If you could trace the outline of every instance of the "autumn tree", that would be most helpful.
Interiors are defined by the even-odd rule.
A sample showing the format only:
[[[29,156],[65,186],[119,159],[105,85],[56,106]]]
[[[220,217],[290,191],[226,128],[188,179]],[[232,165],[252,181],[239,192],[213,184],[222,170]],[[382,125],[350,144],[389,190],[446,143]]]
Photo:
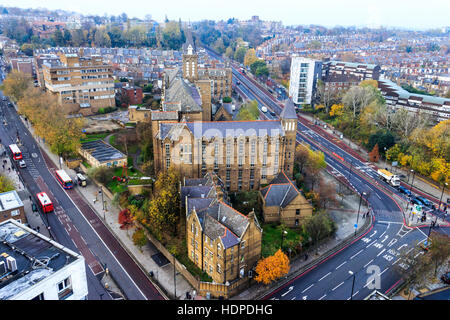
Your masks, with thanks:
[[[304,224],[304,228],[307,233],[311,237],[313,245],[318,245],[319,241],[325,238],[333,235],[336,231],[336,226],[332,219],[330,218],[328,214],[324,212],[320,212],[311,216],[307,218],[306,222]]]
[[[258,59],[256,56],[256,54],[255,49],[248,49],[245,54],[244,61],[244,65],[247,66],[251,66],[254,62],[258,60]]]
[[[13,182],[6,176],[2,174],[0,174],[0,193],[15,190],[15,187]]]
[[[289,258],[279,249],[274,255],[260,260],[259,261],[255,269],[256,274],[255,280],[266,285],[284,276],[289,273],[290,267],[289,262]]]
[[[27,90],[27,89],[31,87],[31,77],[24,73],[14,70],[10,72],[3,82],[2,88],[4,95],[9,96],[14,102],[18,102],[23,96]]]
[[[255,99],[251,101],[242,105],[239,110],[238,114],[236,115],[236,119],[239,120],[256,120],[259,118],[260,112],[258,107],[258,103]]]
[[[378,162],[378,161],[380,157],[378,143],[377,143],[369,154],[369,161],[374,162]]]
[[[128,208],[120,211],[118,215],[118,222],[120,225],[120,229],[127,229],[131,227],[132,226],[133,218],[131,214],[129,209]]]
[[[141,248],[147,244],[148,240],[146,235],[144,229],[140,228],[133,233],[132,237],[133,243],[137,246]]]
[[[430,262],[433,267],[433,274],[436,278],[437,273],[440,268],[447,270],[449,266],[450,250],[450,236],[436,232],[432,232],[430,236],[430,244],[429,251],[426,258],[428,258]]]

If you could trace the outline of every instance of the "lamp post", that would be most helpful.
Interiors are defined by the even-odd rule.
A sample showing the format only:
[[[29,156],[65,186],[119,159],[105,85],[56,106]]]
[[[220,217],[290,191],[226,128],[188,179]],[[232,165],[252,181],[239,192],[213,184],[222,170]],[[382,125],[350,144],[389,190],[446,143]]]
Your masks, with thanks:
[[[443,187],[440,199],[439,201],[438,210],[440,210],[440,206],[441,206],[442,199],[444,192],[446,186],[448,186],[448,183],[445,182],[443,185]]]
[[[283,242],[284,238],[287,234],[287,231],[285,230],[283,230],[281,234],[281,244],[280,249],[283,250]]]
[[[360,201],[357,215],[357,219],[355,227],[355,234],[356,236],[358,222],[359,220],[360,209],[362,201],[363,196],[365,196],[368,194],[365,192],[364,191],[360,197]]]
[[[415,172],[412,168],[411,171],[413,174],[413,176],[410,187],[410,192],[412,192],[412,188],[414,180],[415,174]]]
[[[350,300],[352,300],[354,288],[355,276],[355,274],[350,270],[349,269],[349,273],[353,278],[352,282],[352,286]]]

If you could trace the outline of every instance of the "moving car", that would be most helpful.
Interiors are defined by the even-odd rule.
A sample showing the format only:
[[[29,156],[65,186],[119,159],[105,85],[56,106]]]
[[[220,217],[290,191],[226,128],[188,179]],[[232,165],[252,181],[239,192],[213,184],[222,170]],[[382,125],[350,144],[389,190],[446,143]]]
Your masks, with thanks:
[[[22,168],[26,168],[26,162],[24,160],[20,160],[19,163],[19,167]]]
[[[268,111],[267,107],[263,106],[261,109],[262,112],[266,113]]]
[[[424,197],[420,196],[418,196],[417,199],[419,199],[424,205],[428,207],[432,207],[434,205],[430,202],[432,201],[430,201]]]
[[[417,198],[418,197],[412,196],[411,203],[418,204],[416,205],[424,206],[424,203]]]
[[[276,115],[276,113],[272,111],[268,112],[270,113],[270,115],[275,117]]]

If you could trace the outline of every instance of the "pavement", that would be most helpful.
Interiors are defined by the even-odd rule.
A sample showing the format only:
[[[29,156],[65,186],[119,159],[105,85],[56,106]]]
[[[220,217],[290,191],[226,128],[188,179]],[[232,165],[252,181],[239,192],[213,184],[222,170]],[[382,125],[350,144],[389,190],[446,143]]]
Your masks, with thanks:
[[[120,229],[118,221],[119,207],[113,204],[113,200],[104,195],[103,200],[105,204],[105,211],[103,211],[102,198],[98,193],[99,187],[93,181],[88,178],[88,182],[86,187],[75,186],[75,188],[78,192],[86,201],[93,210],[101,219],[105,225],[133,259],[148,276],[152,270],[154,275],[153,278],[149,276],[150,280],[169,294],[173,295],[174,291],[173,269],[173,265],[170,263],[159,267],[152,257],[160,252],[149,242],[141,248],[137,247],[132,240],[132,236],[134,231],[133,227],[127,230]],[[182,275],[177,274],[176,285],[176,294],[178,299],[184,299],[186,292],[192,293],[194,289]],[[120,289],[114,281],[113,277],[105,275],[102,283],[107,283],[110,290],[116,293],[116,295],[121,296]],[[43,151],[51,158],[54,163],[58,163],[58,157],[51,152],[48,147],[39,139],[37,141]],[[75,180],[76,171],[70,169],[63,163],[63,169]]]

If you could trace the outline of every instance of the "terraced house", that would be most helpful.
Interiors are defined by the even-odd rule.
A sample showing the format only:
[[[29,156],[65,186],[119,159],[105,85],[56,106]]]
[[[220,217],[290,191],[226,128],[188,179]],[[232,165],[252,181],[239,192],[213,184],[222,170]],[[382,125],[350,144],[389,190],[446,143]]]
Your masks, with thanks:
[[[235,210],[228,204],[226,192],[223,188],[223,182],[214,173],[210,172],[200,179],[184,179],[184,184],[181,188],[181,200],[186,211],[186,239],[189,258],[212,278],[215,283],[222,284],[229,284],[249,276],[251,271],[256,264],[261,255],[261,248],[262,230],[253,211],[246,216]]]
[[[73,53],[59,54],[59,60],[48,60],[43,63],[42,68],[45,89],[54,94],[57,95],[59,104],[64,108],[66,112],[79,112],[85,115],[96,113],[101,108],[107,107],[115,105],[115,100],[114,85],[112,75],[112,66],[103,63],[102,57],[98,55],[84,56],[82,50],[79,54]]]

